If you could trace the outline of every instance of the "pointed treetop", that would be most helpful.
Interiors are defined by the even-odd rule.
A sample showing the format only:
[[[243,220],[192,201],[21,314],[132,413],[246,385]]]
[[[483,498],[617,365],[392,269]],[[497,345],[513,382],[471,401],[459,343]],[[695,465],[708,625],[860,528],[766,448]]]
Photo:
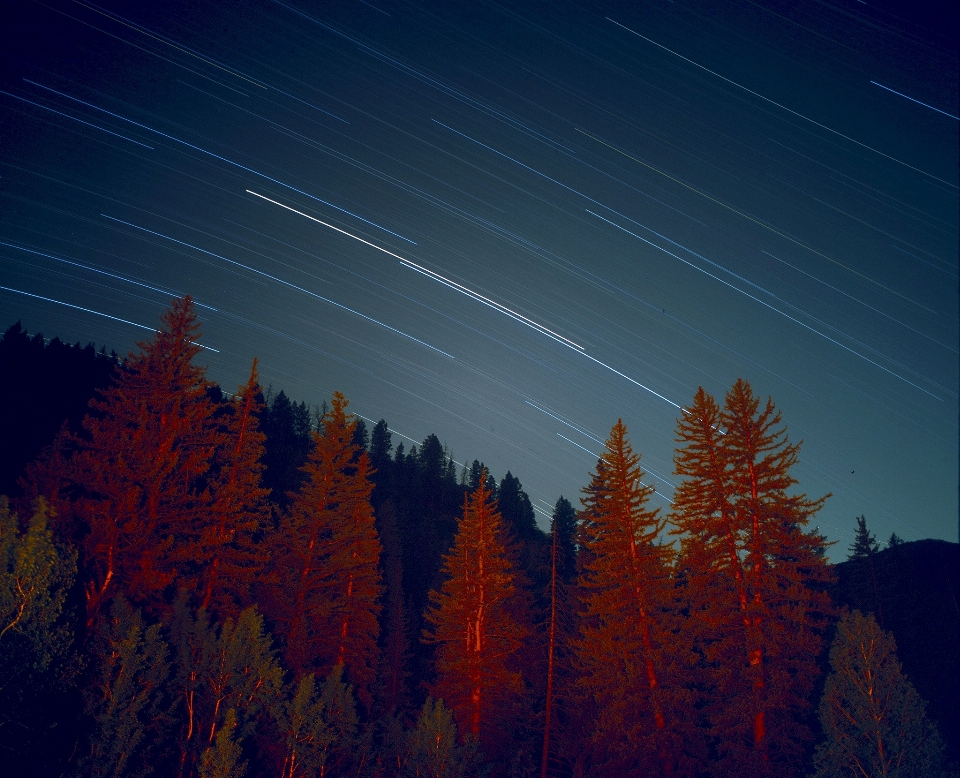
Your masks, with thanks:
[[[857,523],[857,528],[854,541],[849,548],[848,560],[866,558],[871,556],[879,550],[879,545],[874,535],[867,530],[865,518],[862,515],[856,519]]]

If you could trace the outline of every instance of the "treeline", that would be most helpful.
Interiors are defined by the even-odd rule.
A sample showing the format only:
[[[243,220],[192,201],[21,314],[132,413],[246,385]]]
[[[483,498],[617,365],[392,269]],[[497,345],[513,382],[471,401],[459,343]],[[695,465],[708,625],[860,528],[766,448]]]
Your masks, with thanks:
[[[824,501],[796,494],[791,470],[798,456],[771,401],[761,403],[744,380],[734,385],[721,405],[701,389],[678,420],[676,470],[680,480],[668,515],[650,505],[651,494],[622,422],[616,423],[577,510],[559,497],[548,536],[537,527],[529,499],[510,472],[498,483],[480,462],[459,471],[435,435],[406,453],[381,420],[369,433],[339,393],[317,414],[279,394],[264,397],[255,368],[237,394],[225,397],[200,368],[197,321],[189,298],[175,301],[156,336],[115,368],[79,426],[62,428],[53,446],[27,468],[13,509],[0,502],[0,744],[13,774],[97,776],[562,776],[745,776],[842,775],[859,763],[867,775],[932,776],[942,773],[942,743],[898,665],[892,639],[871,619],[856,612],[840,619],[825,681],[820,669],[836,619],[825,540],[810,523]],[[820,690],[823,742],[812,751]],[[882,679],[865,697],[862,678]],[[858,647],[878,647],[865,661]]]

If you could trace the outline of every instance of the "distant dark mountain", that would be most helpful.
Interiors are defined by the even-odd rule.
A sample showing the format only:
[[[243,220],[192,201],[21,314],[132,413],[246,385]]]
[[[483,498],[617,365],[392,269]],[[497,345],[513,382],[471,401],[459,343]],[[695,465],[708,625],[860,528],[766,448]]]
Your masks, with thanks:
[[[960,610],[957,605],[960,594],[960,544],[930,539],[904,543],[878,552],[870,558],[854,559],[836,565],[838,580],[833,594],[836,604],[874,614],[880,624],[894,635],[904,671],[928,705],[927,714],[935,720],[946,744],[949,761],[960,761]]]

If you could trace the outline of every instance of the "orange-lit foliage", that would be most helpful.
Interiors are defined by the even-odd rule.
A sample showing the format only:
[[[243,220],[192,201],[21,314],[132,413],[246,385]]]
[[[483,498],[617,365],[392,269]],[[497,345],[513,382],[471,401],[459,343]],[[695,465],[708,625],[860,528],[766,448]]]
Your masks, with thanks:
[[[467,496],[452,547],[443,559],[443,582],[441,588],[430,592],[431,606],[425,615],[430,626],[425,632],[425,639],[436,644],[436,679],[431,691],[434,697],[441,698],[452,711],[460,731],[476,739],[489,756],[494,756],[509,740],[515,712],[522,695],[522,680],[511,660],[522,647],[529,629],[513,615],[510,605],[515,596],[514,571],[504,545],[504,532],[496,503],[486,483],[485,469],[476,489]]]
[[[69,476],[81,492],[73,507],[88,531],[82,542],[88,620],[93,620],[102,602],[119,589],[135,601],[158,603],[161,591],[174,581],[184,563],[196,564],[201,558],[201,529],[210,513],[210,497],[205,480],[220,438],[213,418],[215,407],[208,395],[204,368],[192,364],[199,351],[199,328],[190,298],[176,299],[162,318],[162,327],[150,341],[138,344],[140,351],[130,356],[110,387],[91,403],[92,412],[84,421],[85,435],[75,442],[78,449],[68,466]]]
[[[799,445],[789,444],[778,413],[769,399],[762,411],[747,382],[739,380],[728,393],[723,411],[701,388],[678,422],[676,471],[684,479],[675,492],[672,519],[681,538],[681,565],[690,612],[685,638],[706,658],[705,710],[714,751],[712,766],[717,775],[788,776],[795,772],[809,733],[802,722],[818,671],[817,659],[822,647],[822,629],[831,603],[822,588],[829,577],[822,537],[804,528],[825,501],[787,493],[796,482],[789,472],[797,460]]]
[[[252,604],[251,588],[266,566],[265,547],[256,541],[272,517],[267,498],[269,490],[261,486],[262,464],[265,436],[259,429],[257,418],[262,406],[257,375],[257,361],[254,360],[249,379],[229,405],[222,423],[225,434],[215,462],[217,472],[212,484],[212,504],[202,540],[205,563],[198,582],[198,597],[202,606],[212,611],[221,619],[228,617],[236,618],[242,609]]]
[[[592,772],[598,775],[676,775],[683,765],[676,664],[687,652],[672,640],[677,611],[670,566],[673,550],[657,541],[666,521],[647,505],[654,488],[641,483],[640,456],[632,451],[622,420],[615,424],[582,501],[580,540],[582,544],[580,582],[582,608],[581,635],[575,646],[582,710],[594,718],[584,731],[591,741],[590,756]]]
[[[285,639],[285,656],[289,666],[298,674],[314,671],[327,676],[336,664],[343,664],[361,702],[368,706],[378,657],[377,638],[381,577],[378,567],[381,549],[370,501],[373,485],[368,455],[352,442],[357,420],[345,413],[347,400],[337,392],[322,422],[323,433],[314,433],[314,446],[304,470],[307,480],[293,502],[274,537],[274,574],[276,578],[271,597],[273,614]]]

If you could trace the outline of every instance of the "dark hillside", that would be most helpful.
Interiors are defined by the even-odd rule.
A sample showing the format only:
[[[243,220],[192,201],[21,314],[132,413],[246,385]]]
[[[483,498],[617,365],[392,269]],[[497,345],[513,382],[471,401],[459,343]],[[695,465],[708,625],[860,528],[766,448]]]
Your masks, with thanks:
[[[960,611],[957,604],[960,591],[960,544],[930,539],[905,543],[879,551],[871,557],[846,561],[836,566],[838,580],[833,595],[838,605],[873,613],[883,628],[893,633],[904,671],[928,704],[927,712],[937,723],[951,761],[960,760],[960,713],[957,708],[960,697]]]
[[[20,492],[15,483],[26,465],[35,459],[44,447],[51,443],[64,422],[77,429],[96,390],[107,386],[117,361],[116,353],[108,355],[102,350],[98,353],[93,346],[67,345],[55,337],[47,344],[40,333],[30,337],[18,322],[7,329],[0,340],[0,474],[0,494],[15,496]]]

